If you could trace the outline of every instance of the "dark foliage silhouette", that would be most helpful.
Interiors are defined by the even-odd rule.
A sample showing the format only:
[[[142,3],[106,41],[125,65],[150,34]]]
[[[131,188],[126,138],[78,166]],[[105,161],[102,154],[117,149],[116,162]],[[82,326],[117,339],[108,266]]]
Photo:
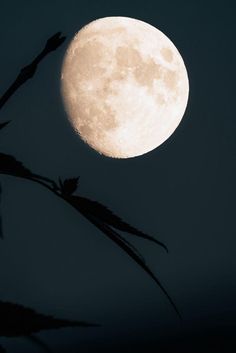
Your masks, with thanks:
[[[167,248],[164,244],[153,237],[144,233],[125,222],[106,207],[99,203],[74,194],[77,189],[79,178],[75,178],[67,179],[63,181],[59,178],[59,184],[46,177],[33,173],[20,162],[13,157],[4,153],[0,153],[0,174],[4,174],[30,180],[41,185],[69,204],[79,212],[105,235],[129,255],[132,260],[137,264],[151,277],[164,293],[178,315],[180,315],[176,306],[166,290],[158,279],[148,267],[144,259],[134,246],[116,231],[118,230],[153,242],[164,248],[167,252]],[[41,53],[35,58],[31,64],[22,69],[20,73],[12,85],[0,99],[0,110],[18,88],[35,74],[38,63],[49,53],[54,50],[63,43],[66,37],[61,37],[61,33],[59,32],[48,40],[45,47]],[[9,122],[5,122],[0,125],[0,129],[5,128]]]
[[[19,176],[26,177],[31,175],[31,174],[30,170],[23,166],[23,164],[15,159],[15,158],[9,155],[2,153],[0,153],[0,170],[1,174],[7,174],[15,176]]]
[[[125,222],[118,216],[116,215],[106,207],[97,201],[93,201],[85,197],[69,198],[77,189],[78,185],[79,177],[75,178],[67,179],[63,182],[59,177],[60,190],[63,196],[68,196],[68,200],[72,205],[76,204],[75,206],[80,212],[85,213],[89,212],[89,214],[93,215],[98,218],[102,221],[117,229],[140,237],[151,241],[161,246],[168,252],[167,246],[153,237],[144,233]]]
[[[73,321],[61,319],[54,318],[54,317],[37,313],[35,310],[20,305],[7,302],[0,301],[0,336],[8,337],[27,336],[34,334],[43,330],[57,329],[61,328],[70,327],[92,327],[97,325],[81,321]]]
[[[12,84],[0,99],[0,110],[8,100],[15,92],[19,87],[25,83],[25,82],[33,77],[37,69],[38,64],[51,52],[55,50],[64,42],[65,38],[66,37],[61,37],[61,32],[58,32],[50,38],[48,40],[44,48],[38,56],[28,65],[21,69],[20,73]]]
[[[17,161],[14,157],[0,153],[0,173],[11,175],[22,178],[27,179],[40,184],[61,198],[82,214],[83,216],[93,224],[110,239],[113,241],[135,261],[158,285],[164,293],[174,308],[178,315],[179,315],[178,309],[169,295],[161,283],[148,267],[143,258],[133,246],[112,228],[124,231],[155,242],[165,248],[166,248],[164,244],[134,228],[125,222],[119,217],[112,213],[108,208],[97,202],[87,199],[88,198],[73,195],[77,188],[78,178],[68,179],[63,182],[59,178],[59,184],[48,178],[31,173],[29,169],[25,168],[22,163]]]
[[[123,237],[116,232],[98,217],[97,217],[90,213],[88,209],[84,210],[83,207],[83,198],[78,197],[74,197],[69,202],[77,209],[92,223],[104,233],[107,237],[113,241],[133,259],[156,283],[161,289],[166,296],[178,315],[180,316],[179,312],[175,304],[168,293],[163,286],[157,277],[153,273],[146,264],[144,259],[139,254],[135,248],[131,247],[130,243],[126,241]],[[82,207],[81,206],[82,203]]]
[[[92,216],[99,218],[104,223],[108,224],[114,228],[151,241],[161,246],[168,252],[167,246],[153,237],[144,233],[125,222],[119,217],[112,212],[106,207],[96,201],[92,201],[84,197],[75,198],[71,197],[70,199],[72,204],[77,204],[79,209],[82,213],[88,213]]]
[[[20,305],[7,302],[0,301],[0,336],[5,337],[25,337],[33,341],[34,343],[39,345],[46,350],[49,351],[48,347],[38,338],[33,336],[35,334],[43,330],[51,330],[69,327],[93,327],[99,325],[92,324],[82,321],[75,321],[62,319],[58,319],[51,316],[38,313],[34,310]]]
[[[59,183],[62,194],[67,195],[72,195],[76,190],[78,186],[79,177],[75,178],[67,179],[62,182],[61,178],[59,178]]]
[[[2,153],[0,153],[0,174],[5,174],[17,177],[19,177],[27,179],[36,179],[43,180],[50,183],[53,185],[56,183],[45,177],[32,173],[28,168],[24,167],[22,163],[18,161],[12,156]]]

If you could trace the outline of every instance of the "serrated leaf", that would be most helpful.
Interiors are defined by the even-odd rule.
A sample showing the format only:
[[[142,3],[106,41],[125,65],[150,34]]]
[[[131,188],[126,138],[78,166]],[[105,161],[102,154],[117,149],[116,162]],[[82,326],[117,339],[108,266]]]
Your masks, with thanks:
[[[114,242],[133,259],[154,281],[159,287],[167,298],[169,302],[172,306],[179,317],[181,317],[181,316],[174,302],[170,296],[165,288],[160,281],[154,274],[147,265],[142,257],[130,247],[128,242],[123,239],[120,235],[107,225],[103,223],[99,220],[95,218],[95,217],[85,213],[84,212],[84,216],[89,220],[98,228],[109,238]]]
[[[128,233],[142,238],[153,242],[157,244],[162,247],[168,252],[168,250],[165,244],[153,237],[145,233],[130,225],[124,221],[105,206],[100,203],[88,199],[84,197],[78,197],[79,203],[80,203],[80,207],[82,211],[88,212],[92,215],[93,215],[99,219],[103,222],[108,224],[113,227],[117,229]]]
[[[114,242],[124,251],[150,276],[163,292],[180,318],[179,312],[174,302],[164,287],[159,280],[153,273],[150,269],[146,264],[144,260],[136,250],[133,246],[132,246],[113,229],[104,221],[100,218],[96,216],[89,206],[90,204],[86,198],[86,203],[83,203],[84,198],[77,196],[69,196],[66,200],[76,209],[88,220],[98,228],[102,232],[109,238]]]

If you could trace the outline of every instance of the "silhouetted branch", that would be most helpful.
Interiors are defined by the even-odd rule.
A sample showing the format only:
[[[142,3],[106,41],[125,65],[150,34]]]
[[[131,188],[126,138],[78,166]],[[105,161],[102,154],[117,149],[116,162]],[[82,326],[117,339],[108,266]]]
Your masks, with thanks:
[[[12,84],[2,96],[0,99],[0,109],[2,108],[9,99],[16,91],[19,87],[23,85],[25,82],[33,77],[37,69],[38,64],[51,52],[55,50],[64,42],[65,38],[66,37],[61,37],[61,32],[58,32],[50,38],[48,40],[44,48],[38,56],[28,65],[21,69],[20,73]]]
[[[162,243],[130,226],[126,223],[104,206],[98,203],[83,197],[73,195],[73,193],[76,189],[78,181],[77,178],[67,180],[63,182],[59,179],[59,186],[54,181],[32,173],[13,157],[4,154],[0,154],[0,173],[14,176],[30,180],[39,184],[46,188],[58,197],[62,199],[78,211],[88,220],[98,228],[102,232],[113,241],[135,261],[156,283],[161,289],[166,296],[176,312],[180,316],[177,308],[173,301],[163,286],[146,264],[144,259],[132,245],[113,229],[111,227],[116,228],[123,231],[130,232],[135,235],[141,236],[148,240],[154,241],[158,244],[166,248]]]
[[[0,173],[23,178],[29,179],[33,181],[42,181],[48,183],[50,186],[49,190],[53,191],[56,195],[61,197],[72,205],[83,214],[89,214],[100,219],[104,223],[109,225],[117,229],[134,235],[156,243],[161,246],[167,250],[167,247],[163,243],[148,235],[131,226],[116,215],[106,207],[99,203],[88,199],[88,198],[77,196],[73,196],[73,194],[76,190],[78,185],[79,178],[66,179],[63,183],[59,178],[59,186],[52,180],[46,177],[33,173],[20,162],[13,157],[4,153],[0,153]]]

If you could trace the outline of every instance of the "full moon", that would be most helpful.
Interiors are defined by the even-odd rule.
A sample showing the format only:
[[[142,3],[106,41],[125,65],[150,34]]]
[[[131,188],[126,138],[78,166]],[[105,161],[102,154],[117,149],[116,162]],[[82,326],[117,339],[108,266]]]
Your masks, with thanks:
[[[189,88],[188,75],[181,55],[170,39],[159,30],[151,25],[139,20],[123,17],[106,17],[94,21],[85,26],[75,35],[68,48],[63,63],[61,77],[61,91],[68,118],[74,129],[86,143],[103,155],[115,158],[128,158],[142,155],[156,148],[169,138],[179,124],[184,114],[188,100]]]

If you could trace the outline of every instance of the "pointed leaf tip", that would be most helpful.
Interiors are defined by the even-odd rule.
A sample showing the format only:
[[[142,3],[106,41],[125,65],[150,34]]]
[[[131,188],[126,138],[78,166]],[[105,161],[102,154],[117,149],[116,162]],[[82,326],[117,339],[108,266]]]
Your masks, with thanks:
[[[67,195],[67,196],[71,195],[77,190],[79,179],[79,177],[74,178],[66,179],[62,183],[61,179],[59,179],[60,187],[61,187],[61,191],[63,195]]]

